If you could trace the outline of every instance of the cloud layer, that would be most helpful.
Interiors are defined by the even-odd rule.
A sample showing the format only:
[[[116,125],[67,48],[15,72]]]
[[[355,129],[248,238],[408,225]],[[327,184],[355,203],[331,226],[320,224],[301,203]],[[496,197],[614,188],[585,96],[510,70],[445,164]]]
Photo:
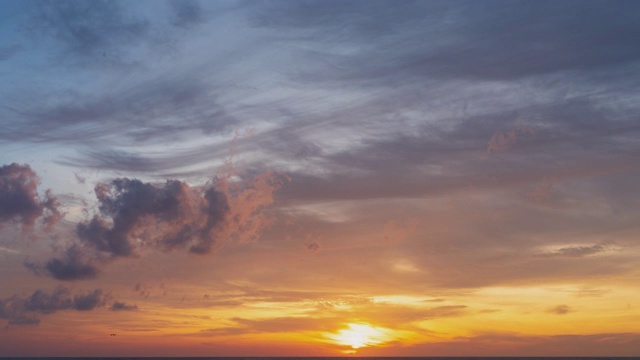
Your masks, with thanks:
[[[86,294],[78,294],[71,297],[70,290],[61,286],[54,289],[51,293],[38,289],[31,296],[23,297],[16,295],[0,300],[0,318],[8,320],[8,325],[37,325],[41,322],[37,315],[45,315],[65,310],[89,311],[104,305],[108,300],[108,296],[100,288]]]

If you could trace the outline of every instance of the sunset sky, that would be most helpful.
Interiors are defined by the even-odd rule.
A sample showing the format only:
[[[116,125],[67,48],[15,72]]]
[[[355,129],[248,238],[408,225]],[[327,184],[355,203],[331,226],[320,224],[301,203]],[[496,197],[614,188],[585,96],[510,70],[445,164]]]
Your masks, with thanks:
[[[638,356],[640,347],[640,1],[342,1],[0,1],[0,356]]]

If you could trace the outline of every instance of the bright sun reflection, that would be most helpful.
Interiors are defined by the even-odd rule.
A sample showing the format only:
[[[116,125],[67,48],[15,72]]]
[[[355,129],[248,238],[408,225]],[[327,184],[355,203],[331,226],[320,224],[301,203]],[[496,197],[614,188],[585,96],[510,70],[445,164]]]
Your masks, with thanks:
[[[349,346],[354,349],[356,349],[368,346],[377,345],[389,341],[391,338],[387,330],[383,328],[375,327],[365,324],[351,324],[347,324],[347,328],[340,330],[336,333],[328,336],[338,344]]]

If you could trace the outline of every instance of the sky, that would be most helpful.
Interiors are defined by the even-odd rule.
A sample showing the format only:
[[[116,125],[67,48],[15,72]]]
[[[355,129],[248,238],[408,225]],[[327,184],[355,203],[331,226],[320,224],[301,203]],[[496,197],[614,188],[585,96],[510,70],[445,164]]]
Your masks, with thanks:
[[[640,2],[634,1],[363,0],[237,1],[36,1],[0,0],[0,356],[637,356],[640,352],[640,60]]]

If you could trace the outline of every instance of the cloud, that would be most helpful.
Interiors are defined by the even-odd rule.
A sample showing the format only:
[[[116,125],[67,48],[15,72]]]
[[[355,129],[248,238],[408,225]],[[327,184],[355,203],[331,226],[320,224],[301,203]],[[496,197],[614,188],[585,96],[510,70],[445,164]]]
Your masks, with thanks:
[[[544,257],[557,257],[578,258],[597,254],[606,251],[607,249],[606,245],[596,244],[597,245],[585,246],[567,246],[551,252],[548,252],[538,255]]]
[[[43,99],[38,106],[24,106],[19,102],[3,107],[11,127],[0,130],[0,137],[16,141],[91,144],[89,154],[102,161],[124,159],[123,153],[112,149],[119,144],[129,146],[133,140],[137,145],[156,144],[162,141],[175,141],[187,137],[191,140],[197,132],[205,136],[226,129],[238,121],[229,115],[217,99],[218,95],[212,84],[206,81],[204,75],[187,70],[183,72],[160,76],[135,82],[123,82],[119,87],[89,94],[79,94],[77,90],[60,93],[53,99],[50,94],[40,94]],[[106,146],[106,155],[99,157],[99,152],[94,153],[96,146]],[[72,161],[75,157],[70,157],[66,162]],[[127,140],[118,139],[116,134]],[[109,163],[105,163],[104,167],[109,168]]]
[[[316,242],[309,242],[311,243],[306,243],[305,246],[310,252],[315,253],[319,251],[320,249],[320,245]]]
[[[58,280],[69,281],[93,279],[99,274],[100,268],[95,264],[96,260],[89,257],[81,246],[74,244],[67,248],[62,257],[54,257],[50,259],[44,264],[25,260],[24,266],[36,275],[48,275]]]
[[[25,300],[24,306],[27,311],[36,312],[47,314],[62,310],[73,308],[74,303],[69,296],[69,290],[64,287],[57,287],[51,294],[47,294],[44,290],[36,290],[30,297]]]
[[[133,304],[128,304],[124,302],[121,302],[117,301],[112,304],[111,309],[113,311],[134,311],[138,309],[137,305]]]
[[[104,293],[101,289],[97,289],[92,292],[85,295],[75,295],[73,301],[75,309],[81,311],[88,311],[104,305],[106,301]]]
[[[96,216],[90,221],[78,224],[77,231],[80,240],[88,246],[115,257],[133,256],[135,247],[132,239],[139,237],[153,245],[169,250],[178,247],[189,247],[190,251],[199,253],[208,252],[217,238],[213,231],[225,218],[229,210],[226,195],[211,187],[205,190],[191,187],[185,183],[176,180],[168,181],[160,187],[134,179],[120,178],[106,184],[99,184],[95,190],[102,216]]]
[[[25,325],[39,325],[41,321],[37,318],[33,317],[17,317],[9,320],[8,323],[10,325],[16,325],[20,326]]]
[[[150,35],[149,30],[149,24],[144,20],[126,15],[119,2],[100,0],[90,2],[75,0],[63,0],[61,1],[40,1],[31,23],[29,25],[30,30],[39,35],[53,38],[63,45],[65,53],[95,62],[107,63],[112,61],[120,62],[125,54],[123,50],[123,45],[135,45],[147,40]]]
[[[14,220],[20,222],[23,227],[31,227],[35,224],[36,220],[40,219],[44,225],[50,228],[61,219],[62,215],[58,209],[60,204],[55,196],[47,189],[44,199],[39,196],[37,190],[40,180],[36,173],[31,169],[29,165],[20,165],[16,163],[0,167],[0,223],[6,223]]]
[[[172,22],[174,26],[184,28],[195,26],[204,22],[203,11],[200,4],[197,0],[171,0],[170,4],[172,12]]]
[[[92,279],[98,275],[101,267],[120,257],[137,257],[141,248],[159,249],[165,251],[186,248],[190,253],[201,254],[211,253],[228,241],[251,241],[257,239],[263,228],[269,226],[269,220],[262,210],[273,203],[273,192],[281,186],[283,180],[277,173],[267,172],[243,179],[235,173],[229,172],[203,186],[191,186],[182,181],[170,180],[161,185],[143,182],[137,179],[119,178],[95,186],[99,212],[93,218],[78,223],[76,227],[77,240],[70,245],[61,256],[53,257],[44,263],[25,260],[24,265],[36,275],[47,275],[59,280],[68,281]]]
[[[297,332],[312,330],[317,330],[322,327],[321,324],[321,319],[319,319],[308,317],[280,317],[274,318],[257,320],[238,318],[230,319],[233,321],[243,329],[245,333],[258,333]],[[237,327],[236,330],[240,330]]]
[[[401,347],[405,356],[423,356],[426,352],[433,356],[462,357],[512,357],[516,354],[523,354],[528,357],[634,357],[640,345],[640,333],[628,332],[630,333],[610,333],[551,335],[542,335],[538,336],[512,333],[481,333],[463,337],[458,337],[444,341],[434,341]],[[392,356],[400,350],[392,345],[380,348],[372,349],[363,348],[359,352],[359,356]],[[371,354],[368,350],[375,350],[375,354]]]
[[[563,315],[573,311],[572,310],[568,305],[563,305],[558,305],[547,309],[547,312],[559,315]]]
[[[640,27],[631,14],[638,12],[638,4],[622,2],[613,7],[599,1],[585,1],[578,10],[569,3],[535,2],[524,6],[497,1],[482,2],[466,1],[453,3],[442,1],[400,1],[391,3],[383,1],[365,2],[315,1],[295,2],[277,1],[256,6],[251,17],[255,25],[280,31],[284,39],[314,45],[314,57],[332,65],[330,71],[321,71],[312,78],[334,80],[341,77],[353,82],[367,83],[373,79],[382,80],[388,85],[422,81],[431,82],[435,79],[470,79],[511,80],[566,71],[584,71],[611,66],[628,64],[637,61],[640,51],[633,47],[633,39],[640,34]],[[354,50],[348,52],[339,52],[340,45]],[[437,38],[438,41],[424,41],[425,38]]]
[[[108,296],[104,294],[102,290],[98,289],[86,294],[77,294],[72,299],[69,289],[61,286],[56,288],[50,293],[40,289],[36,290],[31,296],[23,297],[16,295],[4,299],[0,299],[0,319],[8,320],[8,324],[13,325],[37,325],[41,321],[34,315],[38,314],[45,315],[54,313],[58,311],[71,310],[86,311],[93,310],[105,304]]]
[[[21,252],[21,251],[13,249],[0,246],[0,252],[2,252],[10,254],[20,254]]]
[[[231,326],[202,330],[200,335],[216,335],[220,336],[256,333],[269,333],[319,331],[332,331],[348,322],[358,322],[364,319],[375,319],[376,325],[405,329],[414,328],[410,324],[414,322],[445,317],[459,316],[463,314],[467,306],[457,305],[429,308],[402,306],[391,304],[372,303],[366,299],[354,296],[353,298],[316,299],[309,303],[318,306],[315,310],[309,311],[303,316],[290,316],[252,319],[237,317],[229,319],[235,324]]]

